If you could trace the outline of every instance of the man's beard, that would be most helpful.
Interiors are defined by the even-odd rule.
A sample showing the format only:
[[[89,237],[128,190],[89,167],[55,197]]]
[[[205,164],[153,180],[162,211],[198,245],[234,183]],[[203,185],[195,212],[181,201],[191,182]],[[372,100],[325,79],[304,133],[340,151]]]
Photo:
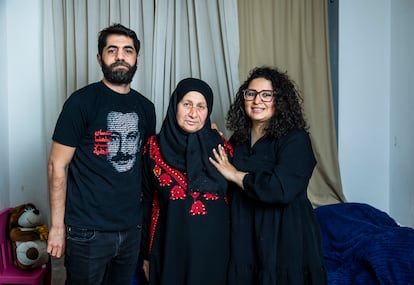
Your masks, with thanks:
[[[110,82],[116,84],[129,84],[132,80],[135,73],[137,69],[137,65],[136,64],[132,66],[122,61],[118,61],[110,65],[106,65],[105,62],[102,62],[102,71],[105,78]],[[122,69],[117,69],[113,70],[116,66],[120,66],[120,65],[128,68],[128,70]]]

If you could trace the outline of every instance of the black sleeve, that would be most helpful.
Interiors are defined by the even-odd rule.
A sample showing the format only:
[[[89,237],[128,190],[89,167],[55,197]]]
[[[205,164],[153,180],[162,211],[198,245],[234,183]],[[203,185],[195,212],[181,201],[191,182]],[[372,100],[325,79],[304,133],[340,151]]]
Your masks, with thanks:
[[[307,191],[307,187],[316,163],[313,152],[309,135],[304,132],[296,132],[281,139],[274,153],[274,163],[250,172],[244,178],[243,183],[246,195],[253,199],[263,202],[270,203],[277,203],[288,204],[298,196]]]
[[[64,145],[73,147],[77,147],[86,130],[87,126],[88,118],[88,113],[87,109],[86,104],[81,102],[79,94],[74,93],[66,100],[64,104],[61,112],[58,118],[52,138],[55,141]]]
[[[151,227],[153,207],[154,189],[152,181],[152,172],[149,152],[150,144],[151,143],[147,142],[144,147],[144,152],[142,158],[142,180],[143,198],[142,202],[143,208],[143,219],[142,230],[141,253],[142,257],[146,260],[149,260],[150,253],[151,233]]]

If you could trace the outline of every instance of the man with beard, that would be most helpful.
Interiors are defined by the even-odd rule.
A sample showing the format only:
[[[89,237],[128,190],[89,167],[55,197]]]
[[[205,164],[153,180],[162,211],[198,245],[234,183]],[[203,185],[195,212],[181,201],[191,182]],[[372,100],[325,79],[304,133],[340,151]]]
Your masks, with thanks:
[[[139,60],[140,43],[135,32],[119,24],[113,24],[99,33],[97,59],[102,69],[103,75],[102,81],[90,84],[74,92],[67,100],[64,105],[55,127],[48,166],[49,193],[51,212],[51,223],[47,250],[52,257],[59,258],[65,254],[66,284],[129,284],[135,271],[138,257],[141,234],[141,178],[140,161],[142,150],[142,142],[155,133],[155,114],[154,105],[142,95],[131,88],[130,84],[136,71]]]

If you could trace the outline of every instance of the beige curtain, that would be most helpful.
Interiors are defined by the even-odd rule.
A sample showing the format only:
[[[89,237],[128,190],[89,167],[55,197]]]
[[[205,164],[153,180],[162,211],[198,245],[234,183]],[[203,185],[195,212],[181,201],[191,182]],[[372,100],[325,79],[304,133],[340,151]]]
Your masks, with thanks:
[[[102,28],[114,22],[120,22],[134,29],[142,40],[141,61],[132,86],[155,102],[159,126],[164,114],[170,93],[178,80],[190,75],[202,78],[211,84],[216,96],[213,119],[224,131],[224,117],[230,101],[239,84],[237,76],[237,62],[240,41],[239,78],[243,82],[252,66],[273,65],[287,71],[298,84],[303,92],[305,114],[308,120],[315,153],[318,163],[310,184],[309,195],[315,206],[344,201],[341,186],[336,146],[330,83],[327,23],[327,0],[235,0],[223,1],[185,0],[163,1],[117,0],[79,0],[63,1],[43,0],[43,29],[44,33],[43,78],[44,97],[43,102],[46,137],[50,138],[57,116],[66,97],[76,89],[101,78],[101,72],[96,61],[97,35]]]
[[[327,0],[261,0],[257,1],[247,0],[238,0],[238,5],[240,40],[240,52],[239,67],[240,83],[245,80],[250,69],[256,66],[268,65],[275,66],[288,73],[297,84],[302,93],[305,115],[310,127],[310,131],[315,155],[318,162],[309,186],[308,195],[314,206],[336,203],[345,201],[342,189],[339,169],[333,110],[333,102],[331,94],[328,37],[328,31]]]
[[[152,88],[150,98],[155,105],[157,116],[157,127],[160,127],[165,116],[170,97],[177,83],[182,79],[189,76],[203,79],[210,85],[215,95],[214,106],[211,117],[213,122],[217,123],[223,131],[224,127],[224,115],[228,110],[234,91],[239,86],[237,65],[239,46],[237,14],[237,0],[216,1],[194,0],[164,0],[157,2],[155,13],[155,24],[152,65],[153,65]]]
[[[43,0],[43,37],[44,41],[43,68],[44,87],[43,97],[44,121],[47,139],[51,137],[57,117],[66,98],[77,89],[102,78],[102,73],[96,59],[98,34],[101,29],[111,24],[118,22],[135,30],[141,42],[140,61],[137,72],[131,86],[150,99],[155,105],[157,116],[157,127],[160,127],[168,105],[169,97],[179,80],[189,76],[198,77],[208,82],[216,95],[211,119],[224,131],[224,115],[228,109],[233,95],[239,84],[237,67],[239,56],[239,46],[237,14],[237,0],[216,1],[194,0],[154,0],[150,1],[132,0],[69,0],[65,1]]]
[[[154,1],[126,0],[70,0],[66,1],[42,0],[43,50],[43,100],[42,105],[45,130],[45,137],[50,140],[58,116],[65,100],[75,90],[95,81],[101,80],[102,73],[96,58],[97,50],[98,34],[101,29],[113,23],[120,23],[135,30],[141,42],[141,59],[139,67],[132,83],[132,87],[145,94],[150,93],[150,84],[144,84],[151,81],[152,67],[151,63],[154,22],[153,15],[155,5]],[[48,143],[46,153],[49,153],[50,145]]]

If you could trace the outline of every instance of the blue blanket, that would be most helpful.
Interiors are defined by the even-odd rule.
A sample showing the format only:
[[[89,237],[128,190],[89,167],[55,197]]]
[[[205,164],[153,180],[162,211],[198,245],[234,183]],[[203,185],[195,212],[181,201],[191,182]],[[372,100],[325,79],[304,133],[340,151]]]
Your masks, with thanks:
[[[373,284],[400,285],[414,284],[414,229],[400,226],[390,217],[385,213],[367,204],[355,203],[342,203],[318,207],[315,211],[321,227],[325,264],[327,268],[329,285],[368,285]]]

